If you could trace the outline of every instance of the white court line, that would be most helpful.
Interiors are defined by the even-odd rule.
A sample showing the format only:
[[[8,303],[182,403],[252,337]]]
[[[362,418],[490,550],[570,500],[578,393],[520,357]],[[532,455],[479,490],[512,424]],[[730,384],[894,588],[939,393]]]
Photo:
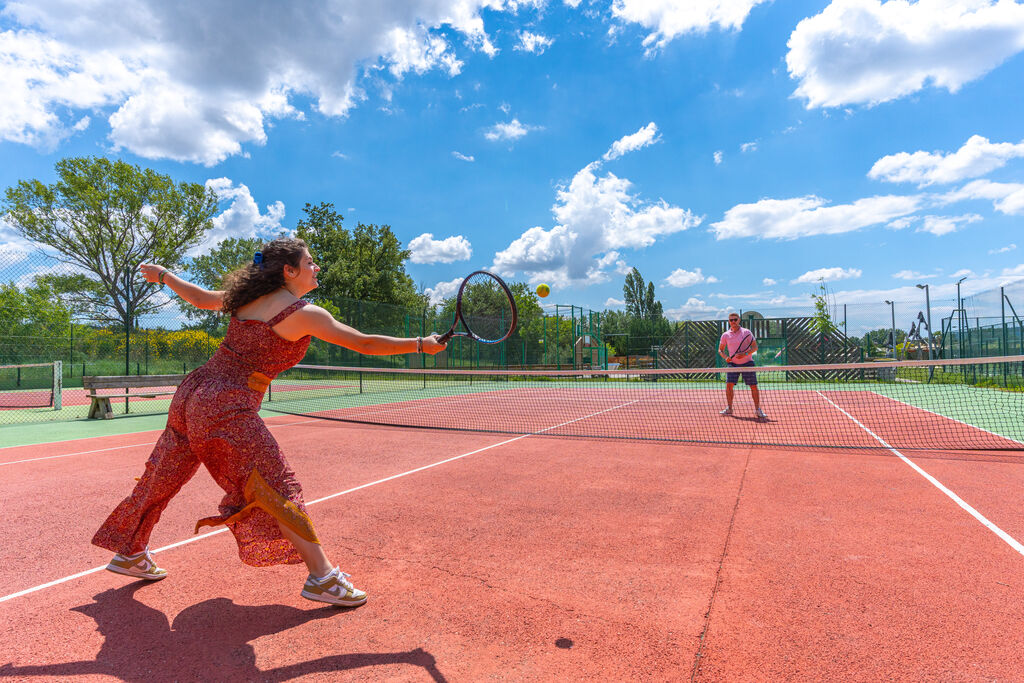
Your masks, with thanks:
[[[60,458],[89,454],[122,449],[154,445],[156,441],[137,444],[118,446],[92,450],[72,453],[48,456],[5,462],[0,462],[0,466],[17,464],[36,461]],[[39,446],[44,444],[35,444]]]
[[[156,441],[137,444],[111,447],[100,449],[48,456],[5,462],[0,462],[0,466],[17,464],[45,460],[90,454],[95,453],[113,450],[155,445]],[[306,424],[312,422],[319,422],[320,420],[312,419],[280,424],[267,424],[268,428],[290,426],[301,424]],[[104,438],[102,437],[85,437],[88,438]],[[45,444],[34,444],[32,445],[39,446]]]
[[[446,459],[333,494],[308,502],[308,506],[379,484],[387,482],[451,462],[532,436],[539,435],[562,426],[602,414],[638,402],[638,399],[623,404],[558,424],[530,434],[525,434]],[[104,570],[107,565],[103,565],[1,597],[0,603]],[[201,540],[228,531],[227,527],[173,543],[151,551],[154,554]]]
[[[1022,544],[990,521],[935,478],[890,445],[859,421],[819,391],[817,393],[890,451],[912,468],[987,528],[995,534],[1017,552],[1024,556],[1024,544]]]

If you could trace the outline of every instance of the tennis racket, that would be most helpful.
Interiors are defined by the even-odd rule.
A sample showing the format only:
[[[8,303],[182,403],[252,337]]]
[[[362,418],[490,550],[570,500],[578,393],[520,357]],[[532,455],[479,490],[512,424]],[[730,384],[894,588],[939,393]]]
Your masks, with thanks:
[[[506,284],[497,276],[487,271],[479,270],[466,277],[459,288],[456,301],[455,314],[451,328],[437,339],[439,343],[446,343],[452,336],[465,336],[482,343],[495,344],[507,339],[517,327],[518,312],[512,293]],[[464,331],[458,329],[460,322]]]
[[[753,335],[748,333],[743,340],[736,352],[732,354],[727,358],[727,362],[733,362],[734,358],[743,354],[750,348],[754,341]]]

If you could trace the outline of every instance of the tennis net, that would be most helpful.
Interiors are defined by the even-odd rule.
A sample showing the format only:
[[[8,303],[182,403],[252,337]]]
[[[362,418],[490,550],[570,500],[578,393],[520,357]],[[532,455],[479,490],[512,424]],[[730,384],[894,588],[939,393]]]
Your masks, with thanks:
[[[641,370],[508,371],[396,370],[297,365],[274,380],[262,406],[270,411],[352,422],[435,429],[598,438],[760,445],[947,450],[1024,450],[1024,356],[979,359],[768,367]],[[746,380],[755,381],[765,419],[757,418]],[[720,414],[726,406],[726,384],[736,380],[732,415]]]
[[[47,363],[0,365],[0,410],[22,408],[61,408],[62,365],[61,360]]]

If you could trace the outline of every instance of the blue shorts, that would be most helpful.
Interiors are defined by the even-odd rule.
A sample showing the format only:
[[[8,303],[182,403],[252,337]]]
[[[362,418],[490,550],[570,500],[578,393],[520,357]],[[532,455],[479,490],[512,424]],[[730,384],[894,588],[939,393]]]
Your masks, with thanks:
[[[741,373],[737,372],[730,372],[726,373],[727,384],[736,384],[740,375],[742,375],[744,383],[748,386],[757,386],[757,377],[755,372],[745,372]],[[754,366],[754,361],[752,360],[742,364],[731,363],[733,362],[726,363],[728,367],[749,367]]]

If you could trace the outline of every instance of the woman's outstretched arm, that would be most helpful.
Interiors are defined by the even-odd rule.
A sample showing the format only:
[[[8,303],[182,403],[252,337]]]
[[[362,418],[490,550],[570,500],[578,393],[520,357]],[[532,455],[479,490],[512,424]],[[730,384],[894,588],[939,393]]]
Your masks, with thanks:
[[[140,269],[144,277],[148,282],[164,284],[186,301],[200,309],[213,310],[221,310],[224,292],[208,290],[188,282],[175,275],[162,266],[151,264],[141,264]]]
[[[422,337],[402,338],[379,335],[365,334],[334,319],[328,311],[315,305],[310,305],[301,309],[284,321],[281,326],[288,326],[290,332],[310,335],[331,343],[368,355],[385,355],[404,354],[421,352],[431,354],[435,354],[445,348],[446,344],[437,342],[437,334]],[[295,323],[289,324],[293,319]]]

